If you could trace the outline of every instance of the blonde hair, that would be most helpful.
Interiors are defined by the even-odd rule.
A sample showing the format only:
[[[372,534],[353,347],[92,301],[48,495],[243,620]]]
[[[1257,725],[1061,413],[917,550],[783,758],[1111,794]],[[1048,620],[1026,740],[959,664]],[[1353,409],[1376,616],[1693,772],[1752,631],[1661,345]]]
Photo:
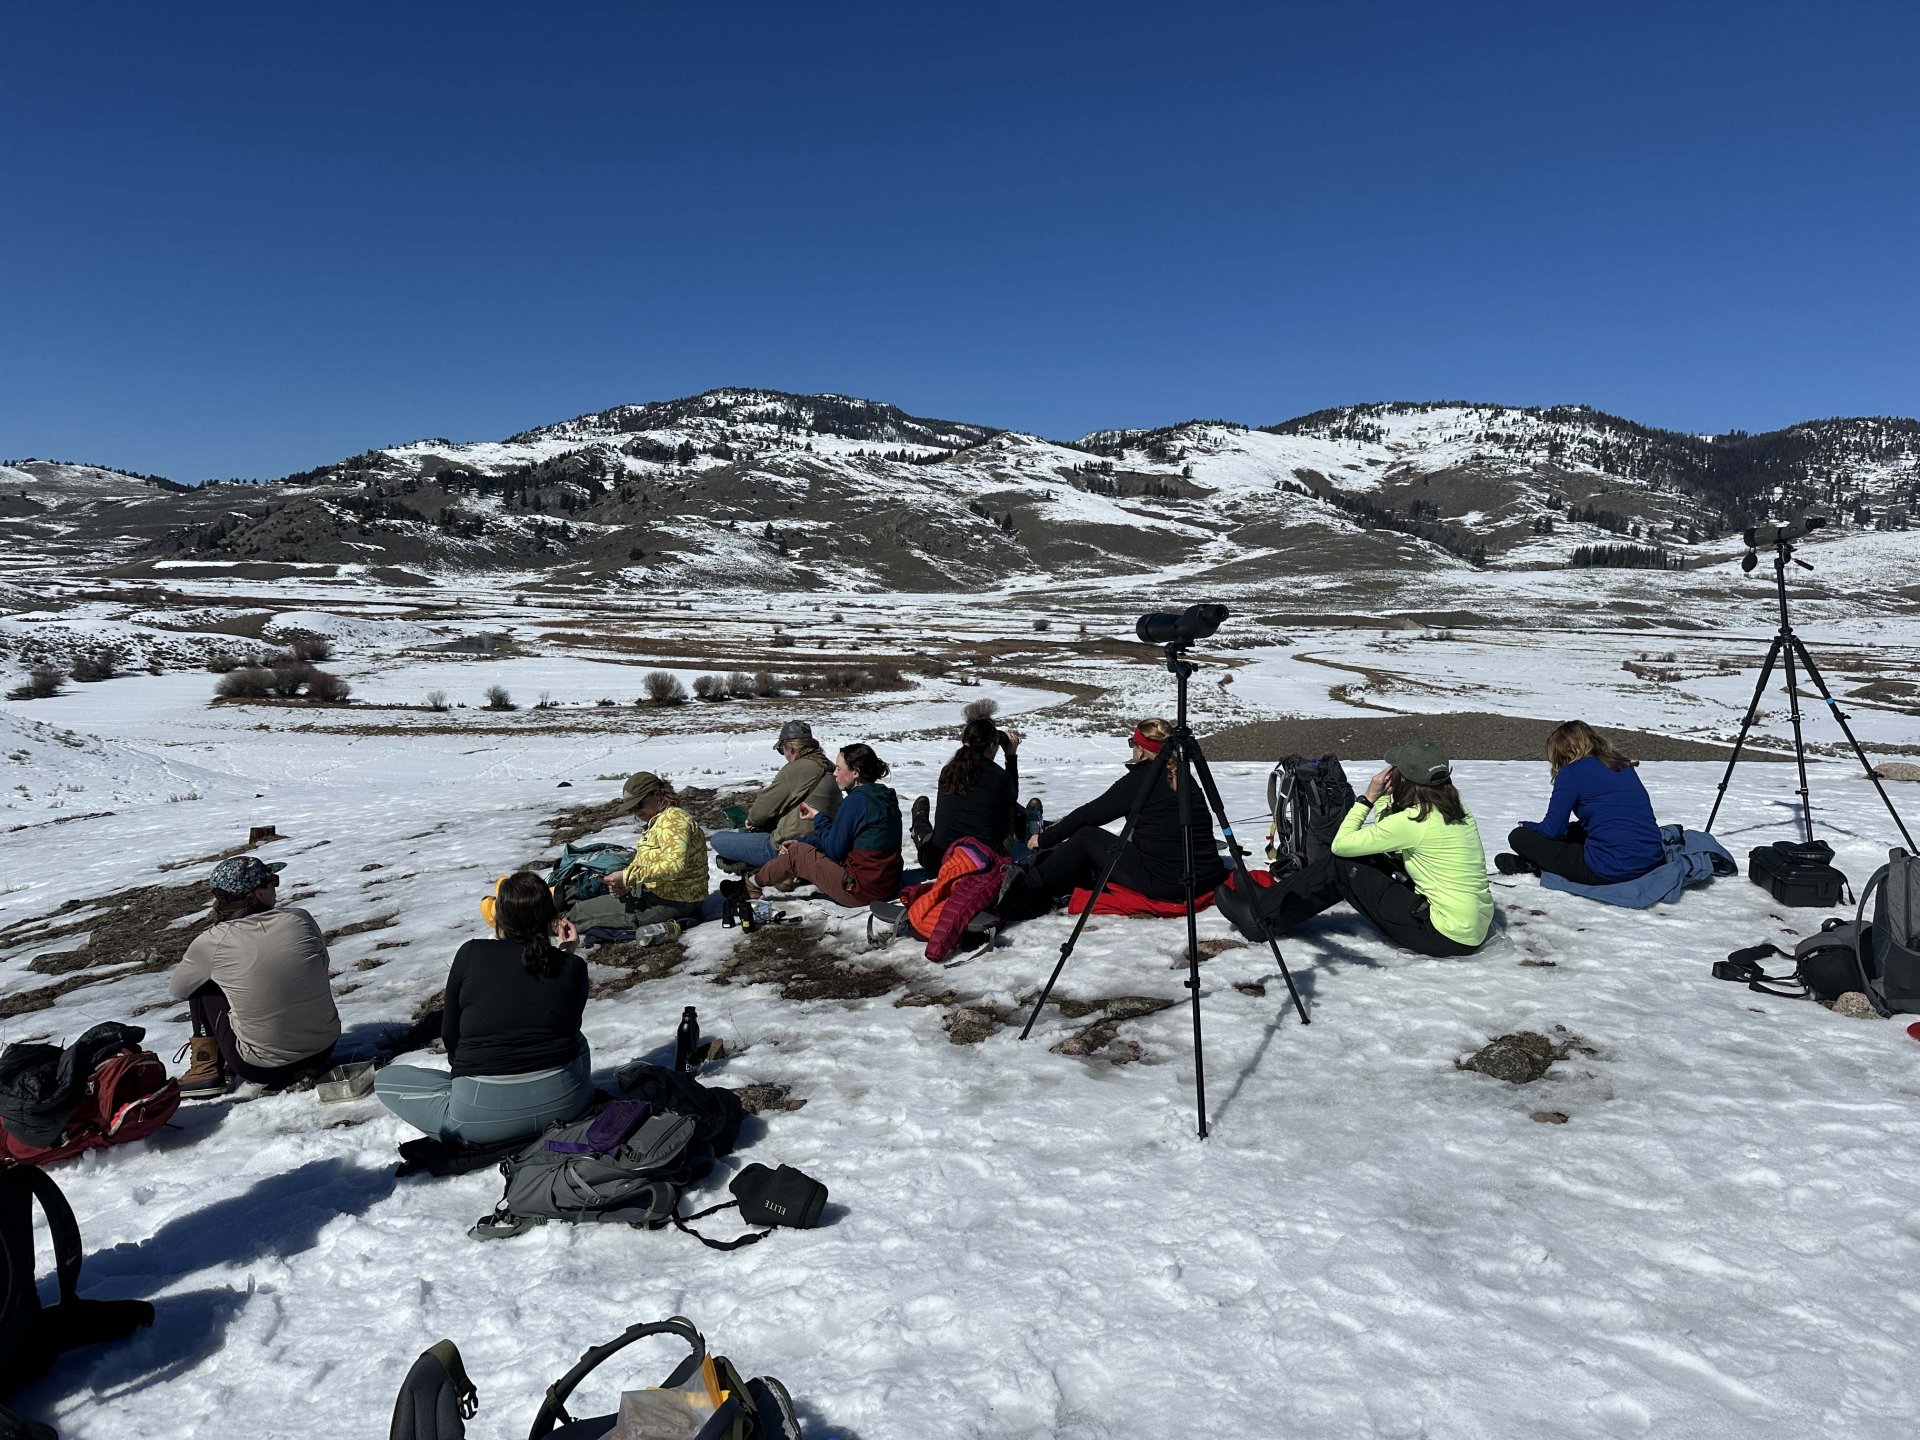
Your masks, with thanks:
[[[1562,723],[1548,737],[1546,752],[1553,776],[1565,766],[1590,756],[1599,760],[1611,770],[1617,772],[1624,768],[1637,766],[1637,762],[1620,753],[1604,737],[1585,722],[1577,719]]]
[[[1164,743],[1173,735],[1173,727],[1169,722],[1157,717],[1150,717],[1139,722],[1136,727],[1137,732],[1145,738]],[[1165,756],[1165,766],[1170,787],[1177,789],[1178,764],[1176,756],[1169,754]]]

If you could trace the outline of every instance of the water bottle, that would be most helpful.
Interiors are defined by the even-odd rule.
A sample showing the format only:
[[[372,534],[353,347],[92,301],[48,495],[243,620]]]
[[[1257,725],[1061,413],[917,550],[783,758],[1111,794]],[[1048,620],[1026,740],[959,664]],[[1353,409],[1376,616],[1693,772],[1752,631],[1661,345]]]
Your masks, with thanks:
[[[680,935],[681,929],[678,921],[669,921],[649,923],[637,927],[634,933],[634,943],[644,947],[672,940]]]
[[[674,1068],[681,1073],[691,1073],[696,1065],[696,1057],[700,1044],[700,1029],[695,1006],[686,1006],[683,1011],[676,1035]]]

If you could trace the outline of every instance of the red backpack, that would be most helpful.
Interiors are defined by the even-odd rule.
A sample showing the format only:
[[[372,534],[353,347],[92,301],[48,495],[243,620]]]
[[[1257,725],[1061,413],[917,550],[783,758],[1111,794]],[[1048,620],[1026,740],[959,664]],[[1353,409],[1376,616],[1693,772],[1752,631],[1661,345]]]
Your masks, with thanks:
[[[90,1073],[80,1103],[57,1141],[49,1147],[28,1146],[0,1126],[0,1157],[28,1164],[43,1165],[89,1150],[145,1138],[166,1124],[180,1104],[179,1086],[153,1051],[126,1048],[110,1053]]]

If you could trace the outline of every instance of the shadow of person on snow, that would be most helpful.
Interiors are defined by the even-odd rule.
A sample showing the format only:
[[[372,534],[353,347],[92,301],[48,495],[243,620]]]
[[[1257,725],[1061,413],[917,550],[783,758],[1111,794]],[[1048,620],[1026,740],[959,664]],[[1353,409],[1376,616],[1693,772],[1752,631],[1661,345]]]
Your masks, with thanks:
[[[123,1298],[147,1298],[180,1278],[212,1267],[241,1265],[269,1257],[284,1259],[312,1248],[327,1225],[341,1218],[363,1214],[393,1190],[395,1179],[391,1166],[367,1167],[338,1157],[313,1161],[285,1173],[265,1177],[247,1191],[175,1217],[144,1242],[122,1244],[87,1257],[84,1274],[87,1291]]]

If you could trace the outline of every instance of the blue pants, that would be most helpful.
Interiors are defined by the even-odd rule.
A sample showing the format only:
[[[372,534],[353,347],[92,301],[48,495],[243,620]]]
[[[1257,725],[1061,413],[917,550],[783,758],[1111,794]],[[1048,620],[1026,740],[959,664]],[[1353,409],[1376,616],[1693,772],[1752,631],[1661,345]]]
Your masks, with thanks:
[[[589,1107],[595,1094],[590,1077],[590,1057],[583,1042],[581,1054],[568,1067],[504,1076],[453,1076],[447,1071],[393,1064],[377,1072],[375,1094],[399,1118],[430,1136],[482,1145],[536,1137],[551,1123],[574,1119]]]
[[[751,865],[757,869],[772,860],[779,850],[771,835],[763,832],[740,830],[718,830],[708,837],[712,852],[722,860]]]

